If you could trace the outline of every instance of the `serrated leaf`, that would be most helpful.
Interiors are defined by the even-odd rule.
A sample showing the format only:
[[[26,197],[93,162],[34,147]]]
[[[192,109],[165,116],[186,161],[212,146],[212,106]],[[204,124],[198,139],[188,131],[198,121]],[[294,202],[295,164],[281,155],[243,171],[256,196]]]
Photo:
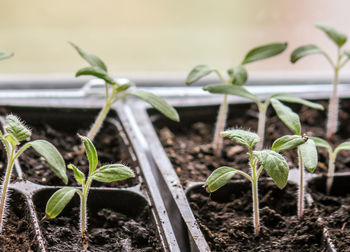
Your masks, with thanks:
[[[0,52],[0,60],[2,60],[10,58],[15,54],[12,53]]]
[[[89,165],[89,174],[92,174],[95,170],[97,166],[98,162],[98,157],[97,152],[95,147],[90,139],[84,136],[79,136],[84,145],[86,154],[88,159]]]
[[[339,151],[343,151],[345,150],[349,151],[350,149],[350,141],[346,141],[348,142],[344,142],[340,144],[336,147],[335,152],[334,150],[335,155],[337,155]]]
[[[289,167],[286,161],[283,157],[283,156],[276,152],[272,150],[264,150],[260,151],[253,151],[253,155],[257,157],[260,163],[264,168],[268,174],[274,181],[279,188],[281,188],[285,187],[286,183],[287,183],[289,171]]]
[[[252,132],[239,129],[230,129],[232,130],[227,130],[221,133],[222,136],[228,137],[235,141],[239,144],[246,146],[248,148],[253,148],[259,141],[260,140],[258,135],[257,134]]]
[[[82,58],[86,60],[92,67],[97,67],[105,71],[106,72],[108,71],[106,66],[102,60],[98,57],[94,55],[87,52],[76,45],[74,43],[70,42],[69,42],[76,50]]]
[[[285,135],[275,140],[272,145],[272,150],[277,151],[275,152],[280,152],[295,148],[301,144],[305,143],[307,139],[302,137],[299,135]]]
[[[332,148],[330,144],[325,140],[321,138],[317,137],[309,137],[309,139],[313,140],[315,142],[316,146],[316,147],[323,148],[327,149],[332,152]]]
[[[69,187],[65,187],[55,192],[50,198],[47,203],[45,212],[47,216],[51,219],[54,218],[59,215],[68,203],[70,202],[74,195],[76,191],[76,189]]]
[[[301,126],[299,118],[299,116],[295,113],[288,107],[276,99],[272,98],[271,103],[276,113],[280,119],[293,133],[297,135],[301,135]]]
[[[75,165],[71,164],[70,164],[67,166],[68,168],[73,170],[74,176],[77,182],[81,184],[83,184],[84,183],[86,179],[84,173],[79,170]]]
[[[135,176],[133,172],[129,167],[119,164],[113,164],[111,165],[107,165],[103,166],[97,170],[96,171],[92,176],[93,179],[97,181],[104,182],[110,182],[124,180]]]
[[[26,139],[31,136],[31,132],[19,119],[19,118],[13,115],[10,115],[6,116],[5,126],[5,130],[19,141],[22,141]]]
[[[299,146],[302,158],[302,160],[306,169],[308,169],[308,171],[312,172],[316,169],[318,161],[318,156],[315,142],[311,139],[307,139],[309,140],[303,144]]]
[[[223,186],[227,183],[228,183],[231,178],[236,174],[236,169],[230,167],[224,166],[222,167],[220,167],[213,171],[206,181],[206,183],[207,191],[211,193],[217,190]]]
[[[259,100],[257,96],[251,93],[246,89],[243,87],[237,85],[219,84],[212,84],[214,85],[209,85],[204,87],[203,90],[207,91],[211,93],[218,94],[226,94],[233,95],[246,98],[255,101],[253,102],[258,102]]]
[[[347,40],[347,36],[342,32],[326,24],[316,24],[315,26],[325,32],[328,37],[340,48],[341,47],[345,44]]]
[[[186,85],[189,85],[208,75],[214,71],[216,70],[206,65],[198,65],[192,69],[188,75],[186,79]]]
[[[320,110],[324,110],[324,108],[321,104],[309,101],[305,99],[288,94],[282,93],[278,93],[280,94],[275,94],[270,97],[277,99],[281,101],[285,101],[285,102],[301,104],[311,108]]]
[[[115,84],[115,80],[111,77],[109,76],[107,72],[100,68],[95,66],[90,66],[92,67],[86,67],[81,69],[76,72],[76,77],[84,75],[93,76],[104,80],[106,83],[111,84]]]
[[[33,147],[35,151],[39,153],[42,157],[44,157],[55,174],[66,184],[68,183],[68,179],[66,173],[66,168],[65,163],[63,158],[59,152],[54,145],[53,145],[47,141],[43,140],[36,140],[28,143],[26,143]]]
[[[129,92],[128,95],[132,95],[140,98],[148,103],[164,115],[170,119],[174,121],[179,122],[179,116],[176,110],[169,104],[163,99],[152,93],[140,90],[136,90]]]
[[[290,60],[293,63],[297,62],[299,60],[304,57],[309,55],[320,54],[325,54],[323,53],[325,52],[315,45],[311,44],[307,44],[309,45],[304,45],[297,48],[292,52]]]
[[[232,84],[236,85],[241,86],[245,84],[248,78],[248,74],[244,66],[240,65],[237,66],[232,68],[231,68],[227,70],[228,75],[231,77],[232,83]]]
[[[275,56],[283,52],[287,47],[287,43],[271,43],[269,44],[263,45],[252,49],[247,53],[244,59],[241,64],[243,65],[249,63],[268,58]]]

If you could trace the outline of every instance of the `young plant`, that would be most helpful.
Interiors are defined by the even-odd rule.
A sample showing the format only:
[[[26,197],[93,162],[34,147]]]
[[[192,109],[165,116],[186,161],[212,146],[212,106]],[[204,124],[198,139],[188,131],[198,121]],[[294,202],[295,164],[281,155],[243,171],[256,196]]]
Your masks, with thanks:
[[[231,130],[227,130],[221,133],[222,136],[225,136],[230,138],[236,142],[248,148],[248,155],[249,165],[251,169],[251,175],[231,167],[225,166],[216,169],[208,178],[206,182],[207,191],[211,193],[217,190],[226,184],[235,174],[239,174],[243,176],[251,182],[252,186],[253,214],[253,221],[255,234],[259,235],[260,230],[259,217],[258,184],[258,179],[264,168],[267,173],[274,181],[279,188],[285,187],[288,178],[289,168],[287,163],[283,156],[273,150],[264,149],[266,150],[253,151],[254,146],[260,141],[259,136],[255,133],[239,129],[235,129]],[[288,137],[284,137],[284,139],[277,139],[274,144],[274,145],[279,147],[280,150],[284,150],[292,148],[304,143],[305,139],[299,136]]]
[[[294,134],[309,140],[304,143],[298,146],[297,151],[298,155],[299,175],[299,182],[298,205],[298,218],[301,218],[303,216],[304,208],[304,197],[305,192],[304,183],[304,169],[306,168],[308,171],[313,173],[316,168],[318,162],[318,158],[317,151],[315,143],[312,139],[308,139],[305,135],[302,135],[301,129],[301,125],[300,120],[298,114],[294,113],[290,108],[283,104],[277,99],[271,99],[272,105],[278,116],[281,120]],[[274,150],[274,145],[272,147]],[[281,149],[277,151],[282,151]]]
[[[317,109],[324,109],[321,105],[299,98],[289,94],[278,93],[273,95],[264,101],[260,100],[257,96],[250,92],[242,86],[247,82],[248,75],[244,65],[252,62],[274,56],[281,53],[286,49],[287,45],[286,43],[274,43],[261,46],[253,49],[248,52],[241,64],[233,68],[228,69],[227,72],[229,77],[227,82],[222,76],[218,70],[209,67],[205,65],[198,65],[188,75],[186,83],[189,85],[207,75],[214,72],[218,75],[222,83],[218,84],[209,85],[203,88],[205,90],[211,93],[220,94],[224,94],[224,99],[220,107],[219,114],[217,120],[216,127],[214,135],[213,144],[214,151],[217,156],[221,156],[223,141],[220,137],[220,133],[225,127],[228,110],[227,95],[233,95],[249,99],[257,104],[259,113],[258,122],[258,133],[260,140],[256,147],[256,150],[261,150],[263,146],[265,131],[266,112],[272,98],[294,103],[299,103]]]
[[[37,140],[25,143],[24,145],[20,146],[21,142],[29,139],[31,135],[31,131],[19,120],[19,118],[13,115],[7,115],[4,127],[5,131],[3,134],[0,130],[0,140],[3,144],[5,148],[7,157],[7,166],[2,186],[0,205],[0,234],[2,231],[4,226],[6,209],[6,204],[8,196],[8,188],[13,168],[15,162],[24,151],[31,147],[43,157],[48,163],[56,175],[66,184],[68,183],[68,179],[66,175],[66,169],[64,161],[57,149],[50,143],[44,140]]]
[[[0,52],[0,60],[2,60],[10,58],[15,54],[12,53]]]
[[[325,24],[316,24],[316,28],[321,30],[336,44],[337,48],[337,58],[333,61],[329,55],[325,51],[321,49],[317,46],[313,44],[304,45],[297,48],[292,52],[290,62],[294,63],[306,56],[315,54],[319,54],[323,55],[330,64],[333,70],[334,75],[333,80],[333,88],[329,104],[328,112],[327,129],[326,138],[330,139],[329,138],[336,133],[338,124],[339,101],[338,92],[339,73],[342,68],[348,63],[350,55],[350,49],[346,50],[341,50],[347,40],[347,36],[343,33]]]
[[[89,164],[89,171],[87,179],[83,173],[77,167],[70,163],[67,167],[73,170],[75,179],[78,183],[82,185],[82,190],[72,187],[65,187],[55,192],[48,201],[46,207],[46,217],[50,219],[54,218],[62,212],[66,205],[70,202],[76,192],[80,197],[80,229],[82,241],[82,245],[85,250],[88,246],[87,241],[87,201],[88,195],[92,181],[94,180],[102,182],[110,182],[124,180],[135,176],[132,170],[128,167],[121,164],[115,164],[105,165],[97,169],[98,159],[96,150],[93,144],[89,138],[80,135],[81,140],[84,145]]]
[[[132,82],[124,83],[118,83],[114,78],[109,75],[107,68],[104,62],[98,57],[85,51],[74,44],[69,43],[74,47],[81,57],[87,61],[91,66],[83,68],[76,72],[76,77],[86,75],[94,76],[105,81],[105,102],[104,106],[97,117],[91,128],[87,134],[87,137],[92,141],[100,129],[102,125],[104,120],[108,113],[112,105],[118,101],[128,96],[135,96],[145,101],[151,105],[167,117],[175,121],[179,121],[179,117],[177,111],[170,105],[166,101],[152,93],[135,89],[137,88],[130,89],[132,85]],[[81,154],[84,150],[82,145]]]
[[[326,186],[326,192],[329,196],[331,190],[334,178],[335,166],[335,161],[338,153],[345,150],[350,152],[350,141],[344,142],[340,144],[334,149],[332,147],[328,142],[321,138],[317,137],[310,137],[315,143],[317,147],[327,149],[329,155],[328,170]]]

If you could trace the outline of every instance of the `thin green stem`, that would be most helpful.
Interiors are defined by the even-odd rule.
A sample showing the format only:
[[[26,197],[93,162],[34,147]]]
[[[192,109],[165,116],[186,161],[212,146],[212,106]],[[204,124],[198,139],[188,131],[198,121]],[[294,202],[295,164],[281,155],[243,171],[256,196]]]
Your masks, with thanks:
[[[111,104],[109,100],[107,100],[103,108],[98,115],[93,125],[89,131],[87,135],[88,138],[92,141],[100,129],[102,125],[104,120],[108,113],[110,109],[112,104]]]
[[[299,219],[302,218],[304,209],[304,164],[302,159],[301,152],[300,148],[298,146],[298,151],[299,169],[300,177],[299,186],[298,205],[298,217]]]
[[[3,225],[4,227],[4,222],[5,218],[4,217],[6,200],[7,198],[7,193],[8,187],[10,180],[12,171],[14,164],[15,159],[13,158],[15,151],[15,147],[12,147],[12,149],[8,154],[7,152],[8,157],[8,161],[6,171],[6,173],[2,187],[0,205],[0,233],[2,233]]]
[[[223,85],[224,84],[226,83],[226,82],[222,75],[221,74],[218,70],[215,70],[215,71],[219,78]]]
[[[85,185],[82,186],[82,190],[83,190],[81,197],[81,202],[80,207],[81,205],[80,218],[80,229],[81,233],[82,241],[83,248],[87,249],[88,246],[86,237],[87,229],[87,201],[88,195],[92,181],[92,177],[89,177]]]
[[[339,66],[339,69],[343,68],[348,62],[349,60],[348,56]]]
[[[335,161],[336,155],[333,151],[332,153],[329,153],[329,158],[328,169],[327,178],[326,191],[327,195],[329,195],[331,191],[332,186],[334,178],[335,165]]]
[[[261,165],[258,170],[257,175],[257,177],[258,179],[263,169],[263,166]]]
[[[228,110],[228,101],[227,103],[228,95],[226,94],[225,93],[224,98],[222,103],[220,106],[219,112],[216,124],[213,141],[212,146],[213,144],[214,154],[219,157],[220,157],[222,153],[223,143],[223,139],[221,136],[221,132],[224,131],[226,123],[227,116]]]
[[[28,144],[23,145],[15,155],[13,159],[15,160],[27,149],[31,146],[30,143],[26,143]]]
[[[252,182],[252,177],[244,172],[240,171],[241,170],[236,170],[237,173],[245,177],[250,181]]]
[[[333,85],[332,95],[330,99],[328,112],[327,129],[326,138],[330,139],[329,138],[336,133],[338,124],[338,114],[339,106],[338,87],[339,69],[338,65],[334,70],[334,74]]]
[[[325,52],[322,53],[333,68],[335,67],[335,64],[328,54]]]
[[[256,146],[256,150],[261,150],[263,147],[265,131],[266,117],[266,109],[268,105],[269,104],[261,103],[256,105],[258,105],[259,114],[258,123],[258,132],[257,132],[260,139]]]
[[[260,231],[259,209],[258,192],[258,178],[256,168],[256,162],[255,164],[251,163],[252,167],[252,189],[253,207],[253,218],[255,235],[259,235]]]

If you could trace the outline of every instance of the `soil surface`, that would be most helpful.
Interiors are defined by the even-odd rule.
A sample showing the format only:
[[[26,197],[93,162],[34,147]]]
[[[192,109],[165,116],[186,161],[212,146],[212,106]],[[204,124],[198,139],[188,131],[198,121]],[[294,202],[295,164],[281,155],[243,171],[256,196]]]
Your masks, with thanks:
[[[213,155],[213,150],[211,146],[213,135],[216,110],[204,114],[206,108],[201,107],[198,111],[194,111],[190,114],[181,116],[181,122],[177,124],[165,123],[155,121],[154,124],[159,135],[162,143],[184,187],[189,181],[205,181],[213,170],[221,166],[231,166],[241,170],[248,171],[246,148],[240,145],[235,144],[232,140],[225,138],[222,157],[218,158]],[[301,105],[289,104],[295,112],[299,114],[302,125],[302,133],[306,133],[309,136],[314,136],[325,137],[325,129],[327,110],[323,111],[315,110]],[[256,132],[257,128],[257,108],[255,104],[242,104],[231,106],[226,128],[240,128],[249,129]],[[267,113],[267,117],[264,146],[270,147],[274,140],[284,135],[291,135],[292,133],[280,120],[275,113],[270,105]],[[339,120],[339,129],[337,134],[329,141],[335,146],[347,140],[350,135],[350,124],[347,122],[350,117],[350,100],[342,100],[340,107]],[[350,157],[349,152],[343,151],[338,154],[336,165],[336,172],[350,171]],[[319,161],[316,173],[326,173],[328,164],[328,152],[324,149],[319,149]],[[297,154],[295,150],[283,152],[291,168],[297,167]],[[326,109],[328,104],[323,101],[320,102]],[[202,116],[194,117],[194,115],[202,114]],[[262,176],[266,176],[263,171]]]
[[[126,251],[145,252],[162,251],[161,244],[156,234],[156,227],[150,222],[150,211],[146,207],[141,214],[133,218],[110,209],[104,208],[95,213],[88,212],[89,219],[88,232],[88,251],[100,252],[113,251]],[[48,249],[48,251],[82,251],[82,242],[79,229],[79,207],[72,207],[64,216],[60,215],[54,219],[41,221],[41,225]],[[42,218],[45,214],[39,211],[39,217]]]
[[[239,184],[235,183],[231,183],[222,188],[217,192],[210,195],[205,192],[203,188],[198,187],[190,193],[189,199],[192,210],[209,245],[212,251],[305,251],[326,251],[327,244],[322,237],[322,224],[317,221],[318,216],[317,209],[313,207],[307,208],[302,219],[298,220],[296,216],[296,186],[292,184],[288,184],[285,189],[281,190],[277,188],[272,181],[260,182],[259,186],[260,206],[260,219],[261,229],[259,237],[255,235],[252,220],[252,210],[251,187],[250,183],[244,182]]]
[[[5,224],[3,232],[0,238],[0,251],[8,251],[23,252],[21,251],[31,252],[38,251],[38,244],[33,226],[29,214],[29,210],[26,204],[26,199],[21,194],[11,191],[10,192],[10,197],[7,205],[9,206]]]
[[[319,210],[320,214],[324,221],[329,231],[329,235],[333,242],[337,251],[349,251],[350,247],[350,190],[348,184],[350,177],[347,176],[348,180],[346,183],[334,180],[335,182],[340,184],[334,184],[335,187],[338,187],[341,183],[343,187],[332,191],[330,195],[325,195],[325,190],[319,187],[319,183],[315,183],[315,180],[310,183],[309,188],[309,192],[310,192],[315,204]]]
[[[94,144],[98,153],[99,161],[98,167],[105,164],[120,163],[127,165],[137,174],[139,174],[139,170],[137,162],[132,159],[129,148],[124,144],[123,139],[119,136],[124,132],[119,132],[115,126],[106,122],[94,140]],[[73,163],[76,159],[81,143],[80,139],[76,133],[83,135],[87,134],[87,130],[79,130],[79,127],[75,131],[55,128],[54,126],[43,122],[40,127],[31,127],[32,131],[32,140],[43,139],[52,143],[59,151],[65,160],[66,164]],[[52,171],[46,161],[35,152],[31,147],[30,149],[23,153],[19,159],[21,167],[23,171],[23,177],[33,182],[45,185],[65,185]],[[138,176],[124,181],[120,181],[109,183],[93,182],[91,186],[118,187],[126,187],[133,186],[138,184]],[[88,162],[85,153],[81,157],[77,167],[87,175],[88,171]],[[69,180],[68,185],[77,185],[72,171],[67,168],[67,173]]]

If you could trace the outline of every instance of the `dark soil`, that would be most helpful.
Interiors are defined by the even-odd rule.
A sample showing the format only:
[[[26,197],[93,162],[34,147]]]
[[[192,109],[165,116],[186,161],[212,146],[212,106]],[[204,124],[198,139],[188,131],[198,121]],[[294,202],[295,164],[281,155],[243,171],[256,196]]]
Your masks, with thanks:
[[[95,213],[88,212],[89,219],[88,234],[88,251],[100,252],[113,251],[126,251],[145,252],[162,251],[161,245],[156,234],[156,227],[150,222],[150,211],[146,207],[141,214],[133,218],[113,210],[104,208]],[[63,216],[61,215],[51,220],[44,220],[41,224],[46,243],[49,251],[82,251],[82,242],[79,229],[79,207],[73,207]],[[39,217],[43,217],[44,213],[40,211]]]
[[[324,189],[320,187],[320,183],[315,180],[312,181],[309,186],[309,191],[311,195],[315,202],[315,204],[319,210],[320,214],[324,221],[329,231],[329,235],[337,250],[338,251],[350,251],[350,189],[348,185],[348,181],[350,181],[350,177],[347,175],[347,181],[339,181],[335,180],[334,189],[330,195],[326,195]]]
[[[29,211],[28,206],[24,203],[26,202],[25,198],[21,194],[14,192],[10,192],[10,197],[8,201],[8,206],[9,206],[5,224],[3,232],[0,238],[0,251],[9,251],[23,252],[21,251],[31,252],[38,251],[38,244],[33,226],[29,215]]]
[[[212,171],[221,166],[231,166],[248,172],[246,149],[240,145],[236,145],[232,140],[224,139],[224,149],[222,158],[215,157],[210,143],[212,142],[216,114],[217,110],[209,109],[202,107],[185,115],[180,115],[181,121],[179,124],[163,123],[159,120],[154,122],[162,143],[183,185],[185,185],[190,181],[205,181]],[[303,106],[292,104],[293,110],[299,114],[302,124],[302,132],[308,135],[325,137],[325,121],[327,111],[320,111],[308,108]],[[226,128],[240,128],[249,129],[253,131],[257,131],[257,108],[255,104],[241,104],[230,106],[230,113]],[[276,138],[292,133],[279,119],[273,110],[270,106],[267,112],[267,119],[264,146],[270,147],[273,142]],[[339,115],[340,121],[339,129],[337,135],[330,140],[333,144],[337,145],[349,138],[350,134],[350,126],[347,122],[350,116],[350,100],[343,100],[341,103],[341,110]],[[338,154],[336,165],[336,171],[350,171],[350,156],[348,152],[343,151]],[[327,150],[319,149],[319,163],[316,172],[321,173],[327,173],[328,155]],[[283,153],[289,163],[290,167],[297,167],[297,154],[295,150],[291,150]],[[327,107],[327,103],[321,100],[321,104]]]
[[[137,162],[131,158],[130,151],[120,136],[124,132],[119,132],[115,126],[109,123],[105,123],[104,126],[94,140],[94,144],[98,153],[100,163],[98,167],[105,164],[118,163],[122,163],[129,166],[136,174],[140,174]],[[56,128],[52,125],[42,122],[41,127],[32,127],[32,140],[43,139],[52,143],[59,151],[67,163],[65,164],[74,163],[81,144],[80,140],[76,133],[78,132],[82,135],[86,134],[87,130],[81,130],[77,127],[76,131],[61,129]],[[20,160],[24,178],[36,183],[47,185],[65,185],[53,172],[45,160],[36,153],[33,149],[29,149],[21,155]],[[92,186],[119,187],[126,187],[133,186],[138,184],[137,176],[128,180],[109,183],[102,183],[94,181]],[[88,174],[88,162],[84,152],[77,166],[77,167]],[[77,185],[74,179],[73,172],[67,168],[69,181],[69,185]]]
[[[327,244],[322,237],[322,233],[323,227],[317,221],[318,216],[317,210],[313,207],[306,209],[304,216],[300,221],[296,216],[296,185],[289,185],[283,190],[278,189],[271,181],[259,184],[261,232],[259,236],[254,235],[252,220],[252,210],[251,187],[250,183],[244,182],[239,184],[235,183],[229,184],[210,196],[205,192],[203,188],[198,188],[191,192],[189,198],[190,204],[202,231],[212,251],[264,251],[268,252],[273,251],[326,251]]]

